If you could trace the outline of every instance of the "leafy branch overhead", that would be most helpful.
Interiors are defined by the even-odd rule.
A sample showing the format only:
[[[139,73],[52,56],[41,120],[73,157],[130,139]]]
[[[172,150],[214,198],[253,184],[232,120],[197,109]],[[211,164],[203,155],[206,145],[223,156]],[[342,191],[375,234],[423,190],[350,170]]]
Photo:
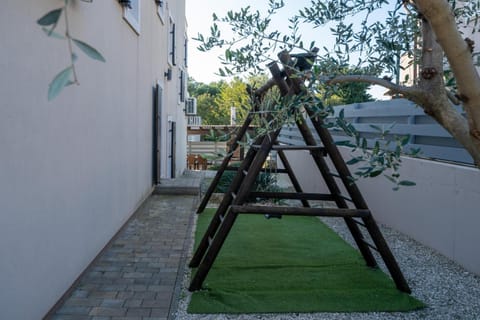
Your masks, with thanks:
[[[57,9],[52,10],[37,20],[37,24],[41,26],[46,35],[51,38],[66,41],[70,55],[70,64],[64,69],[56,75],[49,85],[48,96],[48,100],[54,99],[66,87],[73,84],[79,84],[76,68],[75,64],[78,58],[77,54],[74,50],[74,46],[86,55],[92,59],[104,62],[106,61],[102,54],[93,47],[85,42],[71,36],[68,15],[68,0],[64,0],[64,6]],[[65,21],[65,30],[62,34],[55,31],[62,14],[63,14]]]
[[[284,50],[291,52],[310,52],[315,47],[319,47],[318,57],[309,75],[308,88],[313,95],[326,95],[344,84],[359,83],[373,84],[385,87],[392,96],[405,98],[414,102],[448,131],[471,155],[476,166],[480,167],[480,78],[475,67],[480,58],[471,33],[479,32],[480,0],[461,1],[445,0],[432,1],[424,0],[371,1],[367,0],[311,0],[307,7],[297,9],[288,20],[288,31],[282,33],[274,22],[280,11],[286,9],[284,0],[269,0],[265,13],[247,6],[237,11],[230,11],[222,17],[214,13],[210,35],[197,35],[200,50],[223,48],[221,75],[262,71],[266,62],[276,59],[275,53]],[[302,40],[303,31],[307,29],[317,31],[315,39]],[[325,32],[329,32],[336,40],[329,46],[320,40]],[[406,69],[414,71],[415,77],[401,75]],[[458,111],[452,104],[461,104],[464,114]],[[234,34],[225,38],[224,34]]]

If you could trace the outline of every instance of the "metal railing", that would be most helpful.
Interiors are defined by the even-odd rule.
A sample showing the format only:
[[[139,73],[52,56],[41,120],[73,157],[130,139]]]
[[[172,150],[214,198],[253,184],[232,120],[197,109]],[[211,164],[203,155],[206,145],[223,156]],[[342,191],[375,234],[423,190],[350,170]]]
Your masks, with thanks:
[[[196,116],[188,115],[187,118],[187,125],[190,126],[198,126],[202,125],[202,120],[201,116]]]

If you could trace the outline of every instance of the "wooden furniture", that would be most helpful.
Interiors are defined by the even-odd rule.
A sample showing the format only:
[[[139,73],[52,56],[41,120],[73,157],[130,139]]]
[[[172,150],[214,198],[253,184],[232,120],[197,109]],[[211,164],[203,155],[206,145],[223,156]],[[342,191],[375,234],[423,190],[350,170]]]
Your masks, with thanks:
[[[193,291],[200,289],[239,214],[264,214],[270,217],[280,217],[284,215],[309,216],[326,216],[343,218],[368,267],[377,268],[377,262],[371,250],[377,251],[384,262],[399,291],[410,293],[410,289],[398,265],[356,184],[350,179],[351,175],[345,162],[320,117],[316,117],[313,108],[306,103],[305,109],[322,144],[318,145],[314,136],[304,120],[297,119],[296,124],[305,142],[304,146],[278,145],[277,138],[281,129],[257,137],[238,169],[227,167],[232,152],[225,157],[197,212],[202,213],[225,170],[237,170],[229,189],[225,194],[191,260],[189,266],[196,269],[188,290]],[[282,96],[305,96],[308,100],[308,95],[303,88],[303,83],[294,67],[294,62],[286,51],[278,55],[284,69],[282,71],[276,62],[268,64],[272,77],[264,86],[253,92],[254,106],[236,136],[236,142],[232,143],[232,150],[234,150],[250,124],[266,92],[274,86],[278,87]],[[329,190],[329,194],[304,193],[285,155],[286,152],[295,152],[299,150],[307,150],[311,155]],[[271,150],[276,150],[285,169],[277,171],[288,175],[296,192],[252,192],[254,183]],[[253,196],[265,198],[288,199],[296,199],[302,201],[302,207],[268,206],[257,206],[246,201]],[[309,200],[321,200],[333,202],[337,208],[311,208]]]

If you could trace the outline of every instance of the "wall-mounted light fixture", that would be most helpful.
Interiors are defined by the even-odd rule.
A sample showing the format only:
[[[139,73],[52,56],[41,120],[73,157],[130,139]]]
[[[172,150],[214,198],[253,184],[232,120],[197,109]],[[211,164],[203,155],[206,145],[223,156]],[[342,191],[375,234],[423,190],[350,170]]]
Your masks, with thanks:
[[[169,69],[165,72],[164,73],[164,77],[166,77],[169,82],[172,78],[172,70],[171,68],[167,68]]]
[[[131,9],[131,0],[118,0],[121,5],[123,6]]]

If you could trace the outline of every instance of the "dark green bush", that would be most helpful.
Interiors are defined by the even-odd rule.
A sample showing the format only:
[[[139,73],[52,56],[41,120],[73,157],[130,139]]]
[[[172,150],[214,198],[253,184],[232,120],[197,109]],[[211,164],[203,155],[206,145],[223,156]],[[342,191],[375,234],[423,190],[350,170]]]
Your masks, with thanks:
[[[274,171],[268,170],[261,171],[257,177],[254,186],[254,191],[281,191],[281,189],[277,184],[277,175]],[[235,171],[224,171],[220,180],[214,192],[219,193],[223,193],[227,192],[237,172]],[[213,166],[209,169],[214,170],[218,170],[218,166]],[[231,166],[239,167],[239,164],[235,164]]]

